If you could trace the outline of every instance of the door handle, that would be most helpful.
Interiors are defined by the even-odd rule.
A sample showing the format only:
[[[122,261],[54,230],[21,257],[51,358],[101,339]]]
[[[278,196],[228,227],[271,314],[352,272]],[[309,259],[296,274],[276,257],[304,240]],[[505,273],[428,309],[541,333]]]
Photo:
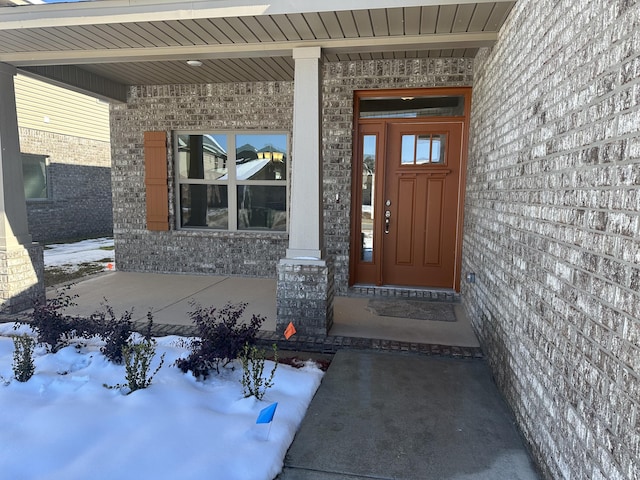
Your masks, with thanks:
[[[389,234],[390,224],[391,211],[387,210],[385,212],[385,223],[384,232],[385,234]]]

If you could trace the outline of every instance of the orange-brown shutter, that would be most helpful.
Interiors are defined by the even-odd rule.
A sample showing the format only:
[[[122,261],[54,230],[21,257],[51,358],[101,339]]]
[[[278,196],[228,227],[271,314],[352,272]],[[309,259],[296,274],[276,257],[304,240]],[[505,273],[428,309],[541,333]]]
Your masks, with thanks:
[[[169,230],[167,166],[166,133],[149,131],[144,133],[145,169],[146,200],[147,214],[147,229],[154,231],[165,231]]]

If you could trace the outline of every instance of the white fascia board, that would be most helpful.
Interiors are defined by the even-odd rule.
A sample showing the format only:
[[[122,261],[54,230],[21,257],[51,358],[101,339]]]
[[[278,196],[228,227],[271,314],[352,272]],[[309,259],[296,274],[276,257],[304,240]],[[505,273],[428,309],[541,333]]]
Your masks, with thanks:
[[[8,8],[0,8],[0,30],[104,24],[233,17],[307,13],[320,12],[376,9],[406,7],[486,3],[495,3],[491,0],[270,0],[199,0],[189,1],[161,0],[105,0],[103,1],[30,5]]]
[[[287,42],[277,42],[246,44],[203,45],[179,47],[124,48],[116,49],[50,51],[7,53],[0,53],[0,62],[4,62],[17,66],[30,66],[130,62],[173,60],[184,60],[196,57],[200,60],[213,59],[246,58],[292,56],[293,50],[306,47],[320,47],[324,53],[347,53],[388,52],[402,50],[449,49],[491,47],[497,40],[497,32],[466,32],[451,34],[435,34],[411,36],[353,38],[355,39],[333,39]]]

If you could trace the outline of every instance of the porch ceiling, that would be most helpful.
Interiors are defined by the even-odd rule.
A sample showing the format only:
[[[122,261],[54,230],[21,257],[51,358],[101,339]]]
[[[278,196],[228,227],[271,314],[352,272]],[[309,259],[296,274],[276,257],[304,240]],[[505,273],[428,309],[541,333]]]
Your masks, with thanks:
[[[377,0],[340,0],[306,1],[274,0],[260,4],[255,0],[206,0],[187,2],[164,0],[107,0],[90,2],[19,6],[0,8],[0,61],[17,66],[25,71],[114,98],[104,86],[105,82],[114,85],[205,83],[270,80],[292,80],[294,71],[292,48],[321,45],[326,61],[430,57],[474,57],[480,47],[491,46],[515,1]],[[187,59],[197,59],[204,63],[199,67],[186,67]],[[15,3],[0,0],[0,4]]]

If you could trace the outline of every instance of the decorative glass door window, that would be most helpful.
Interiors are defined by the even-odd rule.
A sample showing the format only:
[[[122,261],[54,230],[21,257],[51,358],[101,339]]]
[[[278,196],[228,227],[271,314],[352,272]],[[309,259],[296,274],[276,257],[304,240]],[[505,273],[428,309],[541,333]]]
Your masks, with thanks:
[[[227,133],[194,134],[178,133],[176,137],[176,153],[178,194],[179,228],[215,229],[222,230],[287,231],[287,203],[288,135],[284,133],[249,133],[243,134]]]
[[[364,262],[373,262],[374,232],[375,178],[377,135],[364,135],[363,138],[362,192],[361,219],[360,223],[361,229],[361,246],[360,259]]]
[[[429,135],[402,135],[401,150],[401,165],[445,164],[445,156],[446,134],[433,134]]]

